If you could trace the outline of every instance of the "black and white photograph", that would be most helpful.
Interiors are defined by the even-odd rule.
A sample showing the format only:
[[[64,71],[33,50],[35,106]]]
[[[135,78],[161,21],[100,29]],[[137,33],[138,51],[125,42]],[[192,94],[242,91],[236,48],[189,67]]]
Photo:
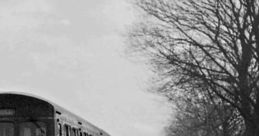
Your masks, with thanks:
[[[0,0],[0,136],[259,136],[259,0]]]

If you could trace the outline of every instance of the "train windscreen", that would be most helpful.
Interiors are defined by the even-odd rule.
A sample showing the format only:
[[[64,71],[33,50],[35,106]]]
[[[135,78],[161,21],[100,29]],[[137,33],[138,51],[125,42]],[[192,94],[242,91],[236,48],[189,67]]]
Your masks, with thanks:
[[[54,136],[54,107],[49,103],[43,100],[33,97],[23,95],[9,94],[0,94],[0,136]]]
[[[0,122],[0,136],[14,136],[14,124],[9,122]]]
[[[22,122],[24,123],[20,123],[19,126],[19,136],[46,136],[46,128],[47,128],[45,123],[41,122]]]

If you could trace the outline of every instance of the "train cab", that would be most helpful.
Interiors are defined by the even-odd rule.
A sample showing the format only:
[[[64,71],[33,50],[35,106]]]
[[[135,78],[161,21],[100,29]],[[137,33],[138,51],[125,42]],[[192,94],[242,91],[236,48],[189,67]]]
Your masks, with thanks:
[[[57,105],[37,97],[23,94],[13,93],[0,93],[0,136],[109,136],[109,134],[103,130],[94,125],[80,117]]]

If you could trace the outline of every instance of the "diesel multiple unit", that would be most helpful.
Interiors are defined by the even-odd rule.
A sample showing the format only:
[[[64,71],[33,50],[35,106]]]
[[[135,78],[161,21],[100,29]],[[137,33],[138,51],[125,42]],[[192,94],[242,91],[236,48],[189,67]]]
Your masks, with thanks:
[[[57,105],[44,100],[37,97],[21,94],[9,93],[2,93],[0,96],[0,136],[109,136],[109,134],[94,125],[74,114]]]

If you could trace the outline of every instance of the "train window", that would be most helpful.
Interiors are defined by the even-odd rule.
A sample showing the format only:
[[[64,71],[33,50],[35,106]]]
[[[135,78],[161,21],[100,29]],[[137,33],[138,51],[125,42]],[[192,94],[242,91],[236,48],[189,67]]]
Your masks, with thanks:
[[[22,122],[24,123],[20,123],[19,128],[19,136],[46,136],[46,124],[42,122]]]
[[[76,136],[79,136],[80,133],[78,129],[76,129]]]
[[[62,136],[66,136],[67,135],[65,130],[66,128],[64,125],[62,130],[63,134]]]
[[[69,135],[70,131],[70,127],[68,125],[64,125],[65,131],[65,136],[71,136]]]
[[[62,126],[59,122],[58,125],[58,136],[62,136]]]
[[[71,136],[76,136],[76,129],[74,128],[72,128],[72,131]]]
[[[79,131],[80,130],[76,129],[76,136],[79,136]]]
[[[14,124],[13,123],[1,122],[0,123],[0,136],[14,136]]]

